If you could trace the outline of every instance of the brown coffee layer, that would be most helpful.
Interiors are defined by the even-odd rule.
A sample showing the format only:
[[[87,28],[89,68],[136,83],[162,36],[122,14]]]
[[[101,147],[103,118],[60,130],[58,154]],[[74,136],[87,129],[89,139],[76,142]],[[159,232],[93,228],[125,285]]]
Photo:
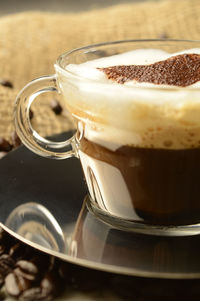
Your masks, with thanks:
[[[161,61],[148,65],[125,65],[113,66],[105,68],[96,68],[102,71],[106,74],[107,78],[122,84],[128,81],[134,80],[138,82],[144,82],[156,84],[161,85],[171,85],[175,86],[184,87],[192,85],[200,80],[200,54],[182,54],[180,55],[173,56],[165,60]]]
[[[87,176],[88,186],[94,190],[93,194],[96,198],[101,194],[101,202],[109,213],[124,218],[128,218],[131,220],[157,225],[182,225],[198,223],[200,214],[199,187],[200,153],[200,148],[176,150],[139,148],[125,145],[114,151],[110,151],[105,147],[103,147],[84,138],[80,141],[80,151],[86,155],[89,159],[85,160],[82,156],[82,164]],[[104,184],[106,188],[99,194],[100,189],[99,184]],[[127,198],[126,190],[121,188],[125,185],[131,199]],[[113,169],[118,172],[113,174]],[[113,196],[117,189],[117,194]]]

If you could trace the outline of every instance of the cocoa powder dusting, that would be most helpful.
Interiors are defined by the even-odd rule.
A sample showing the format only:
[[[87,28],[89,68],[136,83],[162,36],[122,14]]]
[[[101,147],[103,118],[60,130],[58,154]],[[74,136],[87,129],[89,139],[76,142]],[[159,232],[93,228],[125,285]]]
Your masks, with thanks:
[[[105,68],[96,68],[102,71],[106,74],[107,78],[122,84],[128,81],[134,80],[138,82],[144,82],[156,84],[169,85],[184,87],[189,86],[195,83],[200,80],[200,54],[180,54],[182,55],[173,56],[165,60],[161,61],[148,65],[127,65],[113,66]]]

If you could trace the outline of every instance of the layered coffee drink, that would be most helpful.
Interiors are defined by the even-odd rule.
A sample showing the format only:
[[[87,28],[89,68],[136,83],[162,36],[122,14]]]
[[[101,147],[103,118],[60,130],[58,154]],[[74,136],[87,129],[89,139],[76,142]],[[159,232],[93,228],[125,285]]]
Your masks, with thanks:
[[[198,223],[200,216],[200,196],[199,192],[200,182],[200,93],[200,49],[188,49],[175,53],[171,53],[158,49],[139,49],[118,54],[111,55],[81,63],[67,65],[64,78],[63,71],[58,71],[60,86],[63,91],[67,108],[75,118],[78,124],[77,143],[78,147],[77,151],[81,161],[92,201],[98,208],[111,215],[119,218],[141,223],[156,225],[185,225]]]

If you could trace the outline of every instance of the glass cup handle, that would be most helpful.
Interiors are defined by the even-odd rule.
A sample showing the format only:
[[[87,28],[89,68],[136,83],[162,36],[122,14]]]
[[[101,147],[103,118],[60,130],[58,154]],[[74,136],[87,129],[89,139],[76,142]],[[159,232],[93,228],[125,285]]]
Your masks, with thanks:
[[[53,91],[58,93],[56,81],[56,74],[51,76],[46,76],[36,79],[32,81],[23,88],[17,97],[15,106],[15,110],[14,114],[16,131],[23,144],[27,147],[32,151],[41,156],[46,157],[57,159],[65,159],[73,156],[77,156],[77,150],[75,136],[73,136],[69,139],[65,141],[61,142],[57,142],[51,141],[40,136],[32,127],[30,120],[30,108],[32,103],[39,95],[44,93]],[[61,151],[64,149],[66,151]]]

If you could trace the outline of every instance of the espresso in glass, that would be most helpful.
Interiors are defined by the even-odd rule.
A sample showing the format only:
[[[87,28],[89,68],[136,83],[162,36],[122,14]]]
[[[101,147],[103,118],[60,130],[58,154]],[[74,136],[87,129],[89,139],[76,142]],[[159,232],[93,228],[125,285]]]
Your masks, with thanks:
[[[93,204],[105,212],[119,218],[155,225],[183,225],[198,223],[200,214],[199,184],[200,158],[200,95],[196,91],[199,85],[197,72],[187,77],[187,68],[193,68],[200,63],[200,49],[188,49],[173,53],[158,49],[148,49],[143,48],[89,61],[81,64],[70,64],[66,67],[67,71],[85,79],[83,84],[80,79],[73,83],[73,75],[60,86],[69,93],[67,97],[68,108],[78,122],[78,151]]]

